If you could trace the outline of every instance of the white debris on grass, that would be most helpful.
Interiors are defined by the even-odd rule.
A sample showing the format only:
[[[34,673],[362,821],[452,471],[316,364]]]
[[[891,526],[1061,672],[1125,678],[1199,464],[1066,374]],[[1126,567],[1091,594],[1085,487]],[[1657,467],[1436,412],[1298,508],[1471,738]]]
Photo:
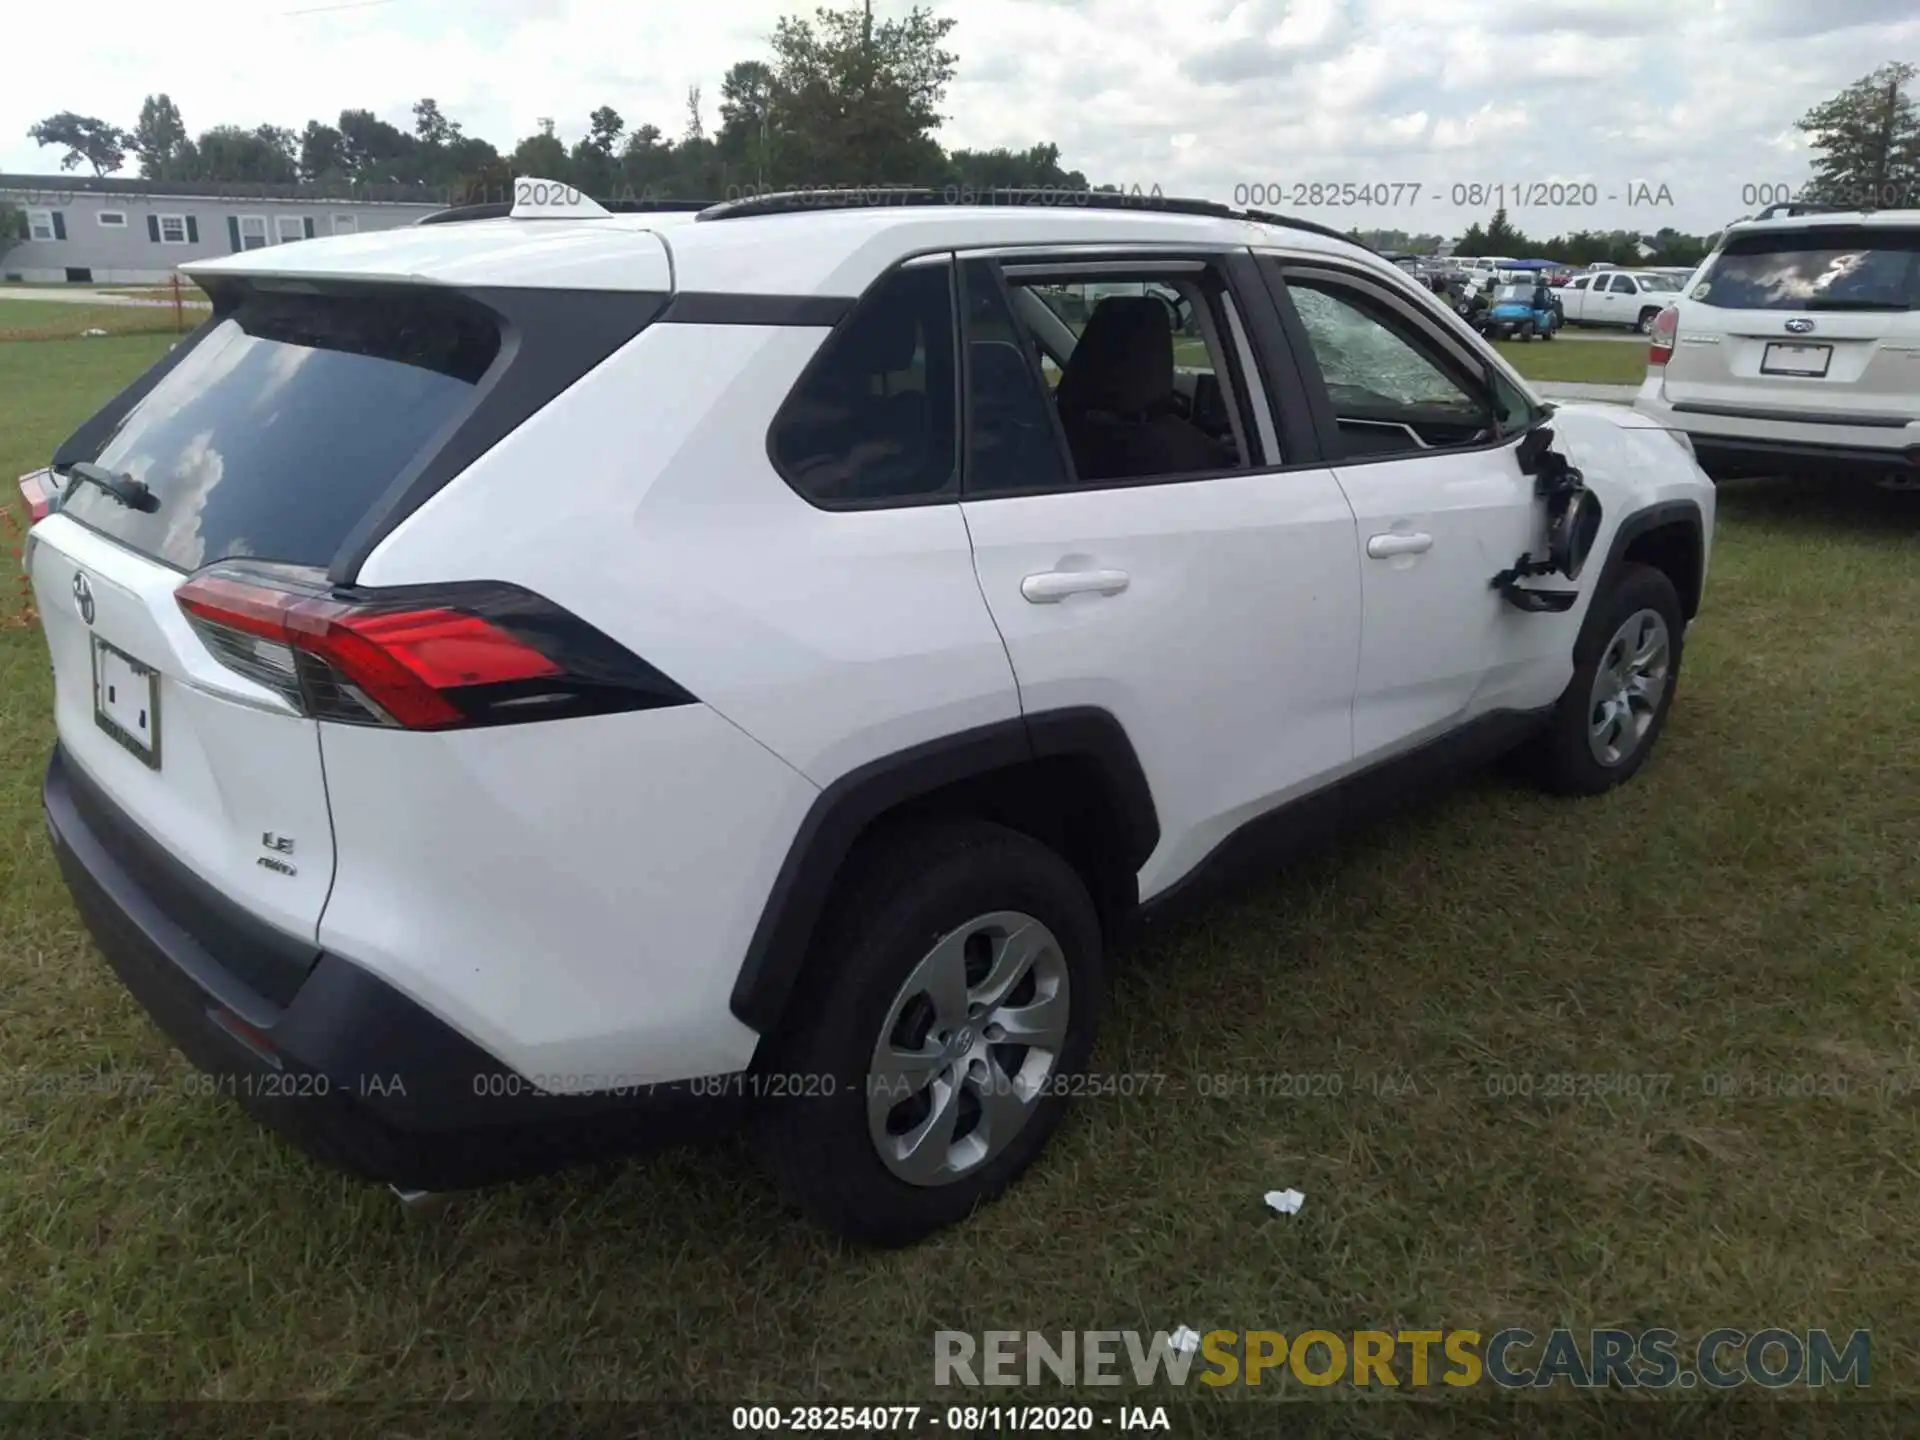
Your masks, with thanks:
[[[1181,1325],[1170,1336],[1170,1347],[1178,1354],[1191,1354],[1200,1347],[1202,1336],[1186,1325]]]
[[[1295,1214],[1300,1210],[1305,1198],[1303,1193],[1293,1189],[1269,1191],[1264,1197],[1267,1205],[1276,1213],[1284,1215]]]

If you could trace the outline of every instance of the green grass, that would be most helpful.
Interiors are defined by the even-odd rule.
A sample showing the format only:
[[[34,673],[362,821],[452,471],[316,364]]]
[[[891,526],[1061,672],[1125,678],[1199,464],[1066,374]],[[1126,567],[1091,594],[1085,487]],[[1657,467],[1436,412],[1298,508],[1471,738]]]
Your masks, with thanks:
[[[1553,802],[1487,777],[1425,804],[1126,956],[1117,966],[1097,1067],[1166,1077],[1157,1096],[1085,1100],[1028,1180],[969,1224],[905,1254],[853,1253],[782,1214],[734,1147],[596,1169],[462,1198],[428,1218],[309,1164],[225,1103],[183,1094],[184,1066],[89,948],[47,852],[36,794],[51,731],[46,653],[34,628],[0,634],[0,1192],[0,1398],[87,1397],[926,1399],[934,1330],[1530,1324],[1873,1328],[1875,1393],[1914,1392],[1920,1315],[1920,1120],[1917,1115],[1920,923],[1920,496],[1805,484],[1723,486],[1719,545],[1671,725],[1639,781],[1596,802]],[[135,338],[0,347],[0,478],[26,470],[165,343]],[[1658,1095],[1562,1101],[1497,1094],[1502,1076],[1668,1075]],[[1729,1095],[1720,1074],[1772,1090],[1777,1076],[1813,1075],[1841,1096]],[[1258,1076],[1340,1076],[1340,1097],[1287,1100]],[[1290,1184],[1309,1196],[1294,1220],[1267,1220],[1260,1194]],[[112,1094],[86,1077],[157,1076],[148,1095]],[[1211,1075],[1234,1096],[1201,1098]]]
[[[1647,366],[1646,344],[1561,337],[1550,341],[1497,341],[1496,348],[1524,376],[1533,380],[1606,384],[1639,385],[1645,378]]]
[[[0,294],[0,342],[69,339],[83,336],[90,329],[103,329],[109,336],[159,334],[173,335],[196,327],[208,311],[187,305],[179,318],[171,306],[91,305],[72,302],[12,299]]]

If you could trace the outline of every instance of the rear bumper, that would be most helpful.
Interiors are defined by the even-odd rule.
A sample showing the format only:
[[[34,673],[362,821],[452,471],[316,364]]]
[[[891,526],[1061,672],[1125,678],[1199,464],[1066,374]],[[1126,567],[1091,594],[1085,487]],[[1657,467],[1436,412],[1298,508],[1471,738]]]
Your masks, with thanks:
[[[1750,476],[1817,470],[1876,477],[1898,474],[1920,475],[1920,450],[1906,452],[1766,439],[1742,439],[1691,433],[1700,466],[1717,477]]]
[[[1849,425],[1823,417],[1818,422],[1789,413],[1772,413],[1674,404],[1664,399],[1660,377],[1652,376],[1643,385],[1634,407],[1668,427],[1685,432],[1693,442],[1700,467],[1717,478],[1812,471],[1878,477],[1894,474],[1920,475],[1920,423]]]
[[[740,1117],[742,1089],[723,1080],[644,1084],[591,1094],[547,1094],[384,981],[346,960],[323,952],[307,979],[284,1007],[264,999],[212,959],[204,946],[161,911],[136,877],[142,869],[114,852],[128,842],[112,802],[56,746],[42,791],[49,836],[74,902],[101,951],[123,983],[193,1064],[215,1078],[214,1086],[316,1158],[348,1173],[410,1189],[457,1189],[549,1171],[580,1161],[723,1133]]]

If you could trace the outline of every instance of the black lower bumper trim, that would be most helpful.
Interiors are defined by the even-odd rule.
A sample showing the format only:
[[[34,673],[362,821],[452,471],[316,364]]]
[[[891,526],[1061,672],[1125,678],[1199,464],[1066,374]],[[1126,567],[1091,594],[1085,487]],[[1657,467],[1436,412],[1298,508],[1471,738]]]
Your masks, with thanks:
[[[97,945],[122,982],[194,1065],[215,1078],[213,1086],[314,1156],[343,1171],[408,1189],[451,1190],[546,1172],[574,1163],[725,1133],[739,1118],[744,1087],[716,1078],[581,1095],[548,1095],[373,973],[325,951],[288,1004],[274,1007],[225,972],[196,940],[164,913],[87,822],[106,801],[95,795],[84,813],[74,802],[74,773],[62,749],[55,748],[43,791],[48,830],[69,891]]]
[[[1725,437],[1689,432],[1698,463],[1710,473],[1752,475],[1776,474],[1784,469],[1799,470],[1823,469],[1877,476],[1904,473],[1920,474],[1920,447],[1905,449],[1828,445],[1781,440]]]

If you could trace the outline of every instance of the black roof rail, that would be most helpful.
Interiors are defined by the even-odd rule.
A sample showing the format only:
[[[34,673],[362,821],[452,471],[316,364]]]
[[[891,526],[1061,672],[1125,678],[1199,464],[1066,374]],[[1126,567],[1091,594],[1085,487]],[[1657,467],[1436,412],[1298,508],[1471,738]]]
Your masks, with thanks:
[[[608,199],[594,202],[611,214],[700,212],[713,208],[716,202],[708,200],[654,200],[648,201]],[[514,207],[508,202],[489,202],[448,208],[423,217],[415,222],[417,226],[509,217]]]
[[[952,185],[943,188],[874,186],[865,188],[777,192],[725,202],[702,212],[697,219],[706,221],[830,210],[932,205],[1127,210],[1245,220],[1288,227],[1336,239],[1376,254],[1372,247],[1333,227],[1272,212],[1236,209],[1218,201],[1120,191],[1070,189],[1063,187],[977,187]]]
[[[1334,227],[1315,222],[1264,210],[1245,210],[1237,213],[1238,217],[1299,230],[1342,241],[1377,255],[1381,252],[1350,234]]]
[[[1803,215],[1841,213],[1851,213],[1861,210],[1858,206],[1804,202],[1779,202],[1769,205],[1750,218],[1754,221],[1762,221],[1782,216],[1793,217]]]
[[[1121,209],[1233,218],[1235,211],[1214,201],[1114,191],[1060,187],[1006,187],[950,185],[942,188],[878,185],[858,188],[785,191],[745,197],[715,205],[698,218],[705,221],[829,210],[940,205],[1074,209]]]

